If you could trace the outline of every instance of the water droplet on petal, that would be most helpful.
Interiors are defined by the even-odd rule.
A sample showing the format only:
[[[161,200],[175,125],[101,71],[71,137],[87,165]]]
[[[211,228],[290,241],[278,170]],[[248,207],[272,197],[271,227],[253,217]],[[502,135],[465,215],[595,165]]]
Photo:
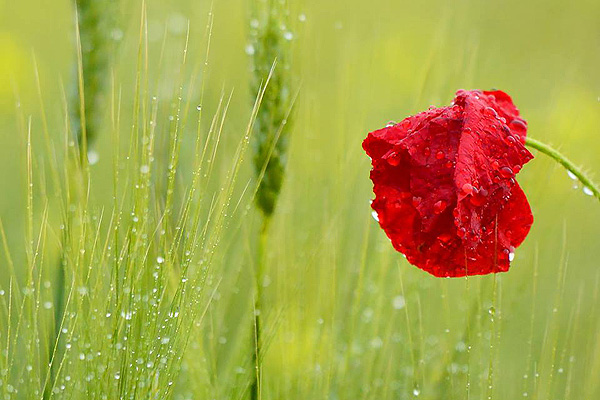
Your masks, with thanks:
[[[379,219],[378,214],[374,209],[371,214],[373,218],[376,222],[379,222]]]
[[[386,161],[392,166],[398,166],[400,163],[400,157],[396,154],[398,153],[392,152],[394,153],[390,153],[386,158]]]
[[[449,234],[447,233],[445,233],[438,236],[438,240],[444,245],[448,244],[452,241],[453,237]]]
[[[431,153],[431,151],[429,147],[425,147],[423,153],[427,158]]]
[[[497,118],[498,116],[496,110],[491,107],[486,107],[483,109],[483,113],[485,116]]]
[[[499,169],[500,173],[504,178],[510,178],[514,176],[514,172],[513,171],[510,167],[505,166]]]
[[[515,119],[510,122],[510,125],[512,125],[515,127],[522,129],[527,129],[527,125],[523,121],[518,119]]]
[[[474,188],[473,187],[471,184],[467,183],[466,183],[462,186],[461,190],[462,190],[464,194],[468,195],[472,193]]]
[[[436,159],[441,160],[439,159],[443,159],[445,155],[443,151],[438,151],[436,154]]]
[[[486,201],[487,191],[484,190],[486,189],[478,190],[475,188],[473,188],[473,192],[469,200],[472,205],[477,206],[482,206]]]
[[[442,200],[438,200],[434,205],[434,212],[435,214],[439,214],[443,212],[445,209],[447,205],[446,201]]]

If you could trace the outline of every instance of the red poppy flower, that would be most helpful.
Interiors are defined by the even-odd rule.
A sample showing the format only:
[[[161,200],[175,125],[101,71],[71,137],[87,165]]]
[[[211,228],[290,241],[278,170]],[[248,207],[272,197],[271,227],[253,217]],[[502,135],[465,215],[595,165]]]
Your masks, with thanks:
[[[363,143],[363,147],[372,160],[371,178],[374,185],[375,200],[371,203],[381,226],[391,240],[395,249],[404,254],[410,263],[436,276],[448,278],[508,271],[515,247],[520,245],[528,233],[533,222],[533,217],[525,195],[515,179],[515,175],[533,156],[524,146],[527,125],[509,96],[501,91],[472,91],[458,90],[451,106],[430,109],[395,124],[369,134]]]

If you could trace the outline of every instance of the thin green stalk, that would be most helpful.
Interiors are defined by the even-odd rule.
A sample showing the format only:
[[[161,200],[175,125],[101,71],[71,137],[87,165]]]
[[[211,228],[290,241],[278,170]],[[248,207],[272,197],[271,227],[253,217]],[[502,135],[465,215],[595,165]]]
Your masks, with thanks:
[[[269,84],[265,90],[261,105],[256,117],[254,166],[257,180],[257,187],[255,195],[255,203],[262,217],[262,224],[258,238],[257,258],[255,276],[255,291],[253,329],[254,335],[252,360],[255,370],[250,386],[250,399],[255,400],[262,398],[262,375],[261,364],[265,350],[262,336],[263,295],[262,291],[266,261],[265,253],[268,247],[268,230],[284,180],[287,160],[287,149],[291,124],[290,117],[296,94],[292,87],[292,78],[290,72],[290,42],[294,36],[287,28],[288,5],[286,1],[254,1],[249,35],[250,41],[245,51],[252,57],[252,67],[253,75],[251,85],[252,93],[259,93],[267,76]]]
[[[596,184],[579,168],[570,160],[555,149],[550,146],[528,136],[525,141],[526,146],[533,148],[547,155],[552,158],[564,167],[582,183],[584,187],[584,193],[595,196],[600,201],[600,190]]]
[[[105,2],[95,2],[91,0],[77,0],[75,10],[75,34],[77,59],[73,90],[69,98],[69,105],[67,112],[72,114],[72,128],[79,151],[79,165],[83,173],[84,193],[88,193],[89,175],[89,160],[88,155],[89,145],[94,139],[101,123],[103,115],[101,111],[104,100],[104,89],[109,75],[110,45],[111,40],[119,41],[121,33],[114,28],[114,19],[115,9],[118,0],[112,0]],[[58,258],[56,270],[54,290],[54,327],[49,343],[49,354],[50,384],[46,386],[42,398],[47,399],[52,396],[50,390],[54,385],[57,373],[55,350],[60,339],[60,331],[65,312],[66,272],[67,256],[62,252]],[[69,239],[64,234],[61,239],[63,244]]]
[[[261,362],[263,354],[261,328],[262,299],[263,295],[262,291],[264,279],[264,273],[266,261],[266,252],[268,244],[268,230],[270,222],[270,216],[264,216],[260,232],[257,253],[257,259],[255,275],[254,321],[254,344],[255,350],[253,354],[253,364],[255,368],[255,375],[250,388],[251,394],[251,399],[260,399],[262,386]]]

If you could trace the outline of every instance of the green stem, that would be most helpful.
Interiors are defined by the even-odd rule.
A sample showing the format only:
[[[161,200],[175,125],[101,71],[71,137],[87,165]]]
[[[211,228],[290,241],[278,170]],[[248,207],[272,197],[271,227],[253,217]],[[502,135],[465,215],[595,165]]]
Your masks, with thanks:
[[[580,168],[579,168],[571,161],[555,149],[550,146],[528,136],[525,141],[525,145],[535,149],[549,156],[559,163],[577,178],[584,186],[584,190],[595,196],[600,201],[600,190],[596,184],[587,176],[583,172]]]
[[[270,215],[263,215],[263,219],[259,239],[257,255],[257,262],[255,274],[255,292],[254,307],[253,336],[254,340],[253,363],[255,370],[250,389],[250,396],[251,400],[257,400],[261,398],[262,378],[261,364],[263,355],[262,348],[261,330],[262,300],[262,290],[264,278],[264,272],[266,249],[267,249],[268,229],[270,221]]]

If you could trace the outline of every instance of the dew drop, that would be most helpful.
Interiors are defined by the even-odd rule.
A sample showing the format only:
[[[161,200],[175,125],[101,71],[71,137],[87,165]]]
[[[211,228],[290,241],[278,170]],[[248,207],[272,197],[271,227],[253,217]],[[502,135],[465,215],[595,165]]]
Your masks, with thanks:
[[[511,251],[508,256],[510,262],[512,262],[513,261],[515,257],[515,253]]]
[[[399,296],[394,297],[392,304],[394,309],[399,310],[404,308],[406,304],[405,298],[403,296],[399,295]]]
[[[575,174],[568,170],[567,171],[567,175],[569,175],[569,179],[570,178],[574,180],[577,179],[577,175],[576,177]]]
[[[245,52],[246,54],[251,56],[255,54],[255,49],[253,45],[252,44],[248,44],[245,48]]]
[[[386,159],[387,162],[392,166],[398,166],[400,163],[400,157],[395,153],[391,153]]]
[[[392,127],[397,124],[396,123],[395,121],[389,121],[386,125],[386,127]]]
[[[371,214],[373,218],[376,222],[379,222],[379,218],[377,212],[373,210]]]
[[[120,41],[123,37],[123,31],[120,29],[116,28],[111,31],[111,38],[116,41]]]
[[[512,125],[521,129],[527,129],[527,125],[522,121],[518,119],[515,119],[510,122],[510,125]]]
[[[505,178],[510,178],[514,176],[514,172],[513,171],[510,167],[505,166],[501,168],[500,169],[500,175]]]
[[[469,200],[472,205],[477,206],[482,206],[486,201],[487,191],[484,189],[478,190],[475,188],[473,188],[473,192],[472,195]]]
[[[421,197],[415,197],[417,196],[413,197],[412,202],[413,207],[418,207],[422,200]]]
[[[436,159],[440,160],[444,158],[445,155],[443,151],[438,151],[436,154]]]
[[[498,114],[497,114],[496,110],[491,107],[485,107],[483,110],[483,114],[486,116],[491,117],[498,118]]]
[[[431,153],[431,151],[429,147],[425,147],[423,151],[423,153],[427,158]]]
[[[88,152],[88,161],[90,165],[94,165],[98,163],[99,159],[99,155],[95,150],[91,150],[89,151]]]
[[[445,209],[447,205],[446,201],[442,200],[438,200],[434,205],[434,212],[435,214],[439,214],[443,212]]]
[[[583,188],[583,193],[589,196],[592,196],[593,194],[593,192],[589,187],[585,186]]]
[[[468,195],[472,193],[474,188],[473,187],[471,184],[467,183],[465,183],[461,188],[463,192],[463,193]]]
[[[443,244],[441,245],[446,245],[450,243],[452,240],[452,236],[449,234],[445,233],[438,236],[438,240]]]

